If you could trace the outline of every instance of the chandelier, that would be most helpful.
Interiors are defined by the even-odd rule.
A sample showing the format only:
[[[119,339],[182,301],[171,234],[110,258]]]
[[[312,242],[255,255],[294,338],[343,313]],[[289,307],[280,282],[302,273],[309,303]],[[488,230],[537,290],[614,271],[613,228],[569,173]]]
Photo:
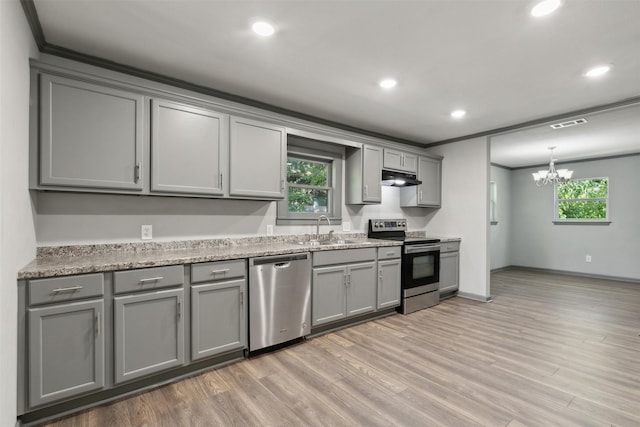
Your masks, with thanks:
[[[532,174],[534,179],[537,186],[545,185],[551,183],[562,183],[566,182],[570,180],[573,173],[573,170],[564,169],[560,169],[556,170],[555,165],[555,161],[558,160],[553,158],[553,150],[557,147],[548,147],[551,153],[550,156],[550,162],[548,170],[541,170]]]

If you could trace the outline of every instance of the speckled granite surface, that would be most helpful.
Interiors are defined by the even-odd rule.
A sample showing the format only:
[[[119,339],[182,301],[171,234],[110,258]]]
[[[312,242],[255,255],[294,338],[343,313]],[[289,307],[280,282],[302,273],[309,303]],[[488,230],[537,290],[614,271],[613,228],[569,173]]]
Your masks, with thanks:
[[[242,239],[225,239],[186,241],[155,243],[136,243],[47,247],[39,248],[37,258],[18,273],[18,279],[30,279],[150,267],[256,257],[282,254],[330,250],[390,246],[398,246],[402,242],[368,239],[363,233],[335,236],[342,239],[358,239],[357,243],[311,246],[297,243],[309,240],[308,236],[290,236],[262,237]]]

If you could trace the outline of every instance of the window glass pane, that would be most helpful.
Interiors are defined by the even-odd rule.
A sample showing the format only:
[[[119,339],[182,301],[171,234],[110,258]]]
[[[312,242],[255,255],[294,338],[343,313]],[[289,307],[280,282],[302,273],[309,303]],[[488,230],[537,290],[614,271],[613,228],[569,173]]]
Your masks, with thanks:
[[[293,186],[289,186],[288,199],[288,212],[303,212],[324,213],[328,213],[329,195],[329,190],[325,189],[318,189],[300,188]]]
[[[596,179],[574,180],[564,183],[558,185],[558,199],[573,199],[596,198],[607,198],[608,180],[605,178],[600,178]]]
[[[316,162],[289,158],[287,162],[287,182],[291,184],[296,184],[318,186],[328,186],[329,164],[327,163]]]
[[[607,219],[606,208],[606,200],[586,200],[584,201],[560,201],[558,204],[558,219]]]

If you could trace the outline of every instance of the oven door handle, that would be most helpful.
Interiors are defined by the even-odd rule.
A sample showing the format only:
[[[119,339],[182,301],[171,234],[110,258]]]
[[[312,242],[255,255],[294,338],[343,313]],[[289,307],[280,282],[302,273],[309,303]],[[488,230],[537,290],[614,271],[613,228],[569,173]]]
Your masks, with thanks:
[[[438,252],[440,251],[441,246],[439,245],[407,245],[409,246],[405,246],[405,254],[421,253]]]

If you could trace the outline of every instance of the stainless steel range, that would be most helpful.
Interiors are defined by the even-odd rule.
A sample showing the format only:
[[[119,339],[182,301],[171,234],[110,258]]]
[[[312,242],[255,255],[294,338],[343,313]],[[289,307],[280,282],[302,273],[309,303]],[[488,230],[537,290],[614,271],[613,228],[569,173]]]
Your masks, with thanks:
[[[439,304],[439,301],[440,239],[406,237],[407,224],[406,219],[369,219],[368,238],[403,241],[401,278],[402,290],[402,301],[399,311],[404,314],[410,313]]]

